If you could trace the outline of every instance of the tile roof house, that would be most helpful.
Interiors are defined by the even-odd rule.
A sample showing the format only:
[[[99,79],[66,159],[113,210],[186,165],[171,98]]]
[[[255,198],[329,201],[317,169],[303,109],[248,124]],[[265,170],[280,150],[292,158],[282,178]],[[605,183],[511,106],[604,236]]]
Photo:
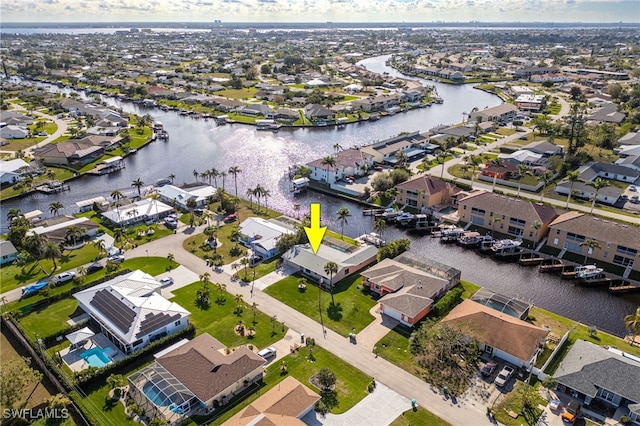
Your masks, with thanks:
[[[304,111],[306,118],[312,121],[325,120],[329,120],[333,119],[334,115],[333,111],[319,104],[308,104],[304,107]]]
[[[224,423],[223,426],[244,426],[248,425],[263,426],[302,426],[306,424],[300,419],[313,410],[316,402],[320,400],[320,396],[290,375],[281,382],[237,414]]]
[[[306,164],[311,171],[309,178],[316,181],[334,183],[348,176],[362,176],[374,165],[373,156],[361,150],[353,148],[349,148],[338,152],[334,157],[335,165],[323,164],[323,159],[318,159]]]
[[[549,225],[557,215],[554,209],[550,206],[530,201],[505,196],[483,190],[473,190],[466,196],[458,200],[458,216],[461,222],[470,223],[486,229],[491,229],[506,234],[524,238],[535,242],[540,241],[547,231]],[[531,226],[537,223],[541,224],[538,230]]]
[[[595,124],[604,123],[612,123],[619,124],[623,121],[627,114],[617,111],[617,105],[612,103],[613,104],[607,104],[601,108],[595,111],[586,117],[587,122],[594,122]]]
[[[619,146],[626,145],[640,145],[640,132],[630,132],[619,138],[617,142]]]
[[[239,241],[244,245],[252,249],[253,253],[263,256],[266,260],[277,254],[276,243],[282,235],[289,234],[294,234],[293,230],[285,227],[279,222],[270,221],[257,217],[249,217],[242,222],[239,226],[240,237]]]
[[[450,203],[453,195],[460,191],[460,188],[453,185],[429,174],[422,174],[395,186],[398,191],[396,198],[396,203],[400,205],[407,205],[419,209],[431,207],[435,205]]]
[[[467,299],[458,305],[441,321],[446,324],[458,328],[465,334],[481,342],[481,349],[490,355],[498,357],[518,367],[528,366],[535,363],[535,359],[540,352],[546,337],[549,332],[532,324],[471,300]]]
[[[263,369],[266,361],[244,345],[233,350],[229,349],[209,334],[205,333],[158,357],[153,364],[129,376],[129,393],[150,418],[157,417],[166,419],[170,424],[176,424],[193,414],[207,414],[227,403],[235,394],[263,378]]]
[[[382,296],[379,300],[381,312],[398,320],[405,325],[411,327],[427,315],[431,308],[433,303],[453,287],[459,283],[460,272],[445,265],[436,268],[441,274],[448,273],[451,277],[435,275],[427,265],[433,265],[416,257],[408,257],[400,255],[395,259],[387,258],[361,273],[363,286],[367,286],[372,291]]]
[[[637,406],[640,402],[640,360],[627,356],[619,350],[608,350],[598,345],[581,340],[577,340],[559,365],[554,375],[558,391],[567,393],[580,400],[586,405],[590,405],[596,401],[615,407],[626,407],[633,410],[633,405]],[[634,420],[640,420],[640,415],[632,413],[626,414]]]
[[[573,211],[559,215],[549,225],[549,235],[547,245],[551,247],[572,252],[583,256],[587,255],[592,259],[627,267],[636,271],[640,271],[640,261],[635,261],[640,250],[640,227],[603,219]],[[600,248],[590,248],[582,243],[589,239],[597,242]]]
[[[79,140],[68,140],[54,144],[50,144],[34,149],[33,154],[34,158],[39,160],[46,164],[66,165],[81,166],[97,160],[104,154],[104,147],[99,145],[95,145],[87,141]]]
[[[160,295],[160,284],[151,276],[139,270],[122,275],[105,282],[75,293],[73,297],[78,301],[79,307],[85,311],[99,326],[101,330],[123,353],[130,354],[142,348],[155,340],[174,333],[186,327],[191,313],[176,303],[169,301]]]
[[[376,261],[377,248],[371,245],[365,245],[356,248],[352,246],[347,249],[343,248],[339,249],[332,245],[327,244],[327,236],[324,240],[315,254],[309,244],[297,245],[293,247],[282,256],[284,264],[321,283],[323,287],[327,287],[355,273],[359,270],[368,265]],[[333,275],[331,283],[329,274],[325,274],[324,267],[330,261],[335,262],[338,266],[338,271]]]

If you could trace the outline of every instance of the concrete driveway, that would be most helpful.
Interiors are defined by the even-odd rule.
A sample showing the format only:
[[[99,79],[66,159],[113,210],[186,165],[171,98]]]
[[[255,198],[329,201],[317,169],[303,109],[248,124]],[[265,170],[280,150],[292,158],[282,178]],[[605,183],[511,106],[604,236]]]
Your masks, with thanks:
[[[182,265],[174,269],[156,276],[157,280],[167,277],[172,277],[175,282],[171,285],[161,289],[161,295],[168,299],[174,297],[173,291],[193,283],[199,280],[199,275]]]

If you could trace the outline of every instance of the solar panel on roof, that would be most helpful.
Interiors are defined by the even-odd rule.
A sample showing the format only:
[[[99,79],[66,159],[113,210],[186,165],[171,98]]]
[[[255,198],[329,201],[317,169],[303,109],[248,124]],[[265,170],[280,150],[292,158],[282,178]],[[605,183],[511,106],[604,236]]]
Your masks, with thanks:
[[[141,323],[139,332],[136,335],[136,339],[146,335],[155,330],[163,326],[179,319],[180,319],[180,314],[170,315],[163,313],[157,314],[149,313]]]
[[[90,303],[93,306],[112,322],[114,325],[124,333],[127,333],[131,327],[136,315],[136,313],[115,296],[106,289],[104,289],[95,293],[95,294]]]

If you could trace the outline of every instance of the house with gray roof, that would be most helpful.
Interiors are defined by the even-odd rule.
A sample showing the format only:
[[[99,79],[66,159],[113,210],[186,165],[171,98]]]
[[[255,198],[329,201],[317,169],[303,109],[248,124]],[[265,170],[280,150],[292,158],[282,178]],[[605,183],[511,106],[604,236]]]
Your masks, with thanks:
[[[625,407],[629,410],[627,416],[636,421],[640,420],[640,364],[640,359],[614,349],[609,349],[581,340],[577,340],[560,364],[554,375],[558,391],[568,393],[588,406],[596,402],[615,407]]]
[[[284,264],[320,283],[323,287],[328,288],[337,282],[355,273],[376,260],[377,248],[372,245],[363,245],[358,248],[347,243],[339,244],[342,242],[325,237],[317,252],[313,252],[309,244],[295,245],[282,256]],[[331,277],[324,270],[326,264],[331,261],[338,265],[338,271]]]
[[[617,142],[619,146],[628,145],[640,145],[640,132],[630,132],[619,138]]]
[[[469,116],[469,121],[475,121],[479,123],[487,121],[493,121],[497,122],[506,121],[513,119],[519,111],[516,106],[508,103],[505,103],[494,107],[486,108],[482,110],[471,112]]]
[[[595,124],[608,123],[620,124],[626,116],[626,114],[622,112],[617,111],[617,105],[612,103],[613,104],[607,104],[592,113],[586,117],[586,120]]]
[[[3,265],[11,263],[17,258],[18,252],[14,245],[10,241],[6,240],[0,240],[0,265]]]

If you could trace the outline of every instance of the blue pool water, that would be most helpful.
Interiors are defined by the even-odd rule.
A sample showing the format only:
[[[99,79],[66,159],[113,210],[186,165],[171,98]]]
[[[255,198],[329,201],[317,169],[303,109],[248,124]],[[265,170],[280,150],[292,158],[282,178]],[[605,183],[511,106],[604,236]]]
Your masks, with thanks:
[[[99,368],[103,367],[111,362],[109,355],[113,353],[113,349],[109,347],[105,348],[94,347],[82,353],[81,356],[91,367],[95,367]]]
[[[144,384],[143,389],[144,394],[148,397],[148,399],[158,406],[166,406],[170,405],[170,401],[166,400],[168,399],[153,382],[148,382]]]

